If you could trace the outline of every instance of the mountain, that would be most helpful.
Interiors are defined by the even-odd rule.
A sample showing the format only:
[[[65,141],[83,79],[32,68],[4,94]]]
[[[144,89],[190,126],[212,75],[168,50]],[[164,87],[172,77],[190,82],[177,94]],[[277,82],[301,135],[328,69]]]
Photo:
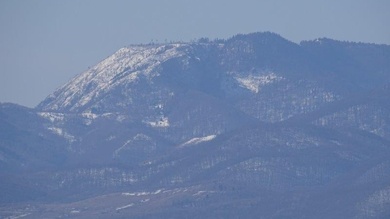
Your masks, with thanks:
[[[123,48],[62,86],[33,109],[7,103],[0,104],[0,188],[0,217],[52,218],[59,217],[90,218],[331,218],[388,218],[390,214],[390,120],[390,46],[338,41],[324,38],[295,44],[274,33],[238,34],[226,40],[211,40],[204,38],[196,42],[184,43],[133,45]]]

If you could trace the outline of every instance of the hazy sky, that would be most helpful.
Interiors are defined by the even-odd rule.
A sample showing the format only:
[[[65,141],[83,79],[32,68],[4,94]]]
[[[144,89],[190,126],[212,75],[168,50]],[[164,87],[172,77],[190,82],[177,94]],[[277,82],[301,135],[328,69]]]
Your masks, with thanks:
[[[179,40],[187,41],[201,37],[218,38],[227,38],[238,33],[247,33],[261,31],[270,31],[275,32],[294,42],[322,37],[326,37],[341,40],[369,42],[390,44],[390,0],[234,0],[122,0],[68,0],[64,1],[50,0],[30,0],[26,1],[0,0],[0,102],[11,102],[33,107],[61,85],[122,47],[130,44],[147,43],[152,41]]]

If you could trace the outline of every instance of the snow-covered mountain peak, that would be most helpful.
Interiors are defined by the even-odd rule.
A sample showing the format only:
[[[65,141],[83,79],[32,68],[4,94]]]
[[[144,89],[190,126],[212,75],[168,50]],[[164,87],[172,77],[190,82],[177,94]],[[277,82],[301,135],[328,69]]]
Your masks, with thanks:
[[[186,44],[165,44],[163,45],[142,45],[125,47],[120,49],[115,53],[96,65],[76,77],[59,89],[37,107],[47,111],[78,111],[105,94],[119,85],[128,84],[136,82],[140,75],[146,76],[148,78],[152,78],[160,74],[156,69],[160,64],[170,59],[182,56],[184,53],[184,49],[179,49],[186,46]]]

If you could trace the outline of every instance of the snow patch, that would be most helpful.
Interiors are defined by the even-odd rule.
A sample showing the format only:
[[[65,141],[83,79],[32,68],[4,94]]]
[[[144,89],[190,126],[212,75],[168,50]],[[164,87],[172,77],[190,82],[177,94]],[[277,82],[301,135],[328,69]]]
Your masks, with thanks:
[[[216,135],[209,135],[209,136],[193,138],[186,142],[180,145],[179,147],[183,147],[191,145],[195,145],[200,143],[210,141],[214,139],[215,137],[216,139]]]
[[[132,207],[133,205],[134,207],[134,203],[130,203],[130,204],[120,207],[116,208],[117,212],[119,210],[121,210]]]
[[[274,73],[271,73],[267,75],[263,75],[257,76],[251,75],[244,77],[240,77],[238,76],[234,78],[239,82],[240,86],[249,90],[255,93],[257,93],[260,91],[261,87],[267,84],[273,83],[281,80],[285,78],[278,76]]]
[[[121,122],[122,122],[127,119],[127,116],[125,115],[118,115],[116,119],[116,121]]]
[[[207,193],[215,193],[215,191],[199,191],[195,193],[194,192],[193,196],[197,196]]]
[[[158,194],[162,192],[164,190],[160,189],[156,191],[152,194]]]
[[[169,122],[168,117],[162,117],[160,120],[151,122],[145,122],[148,124],[153,127],[161,128],[168,127],[170,126]]]
[[[156,195],[161,193],[162,191],[163,193],[163,189],[159,189],[159,190],[154,191],[156,192],[143,192],[127,193],[122,193],[123,196],[141,196],[152,195]]]
[[[207,192],[208,191],[198,191],[197,193],[193,194],[193,196],[197,196]]]
[[[117,136],[112,135],[110,135],[107,139],[106,137],[106,141],[111,141],[117,138],[115,137]]]
[[[80,115],[85,119],[84,122],[87,125],[93,124],[92,123],[96,118],[98,118],[98,115],[95,114],[90,112],[85,112]]]
[[[10,219],[16,219],[25,217],[29,215],[31,215],[31,213],[28,213],[24,214],[17,216],[10,217]]]
[[[131,147],[135,141],[148,141],[150,142],[154,140],[150,137],[144,134],[141,133],[136,135],[131,139],[127,140],[123,145],[114,151],[113,156],[114,158],[119,156],[119,154],[122,150],[126,150],[126,149]]]
[[[39,116],[43,118],[48,120],[53,123],[54,122],[63,121],[65,117],[64,114],[60,113],[44,112],[41,112],[37,113]]]
[[[84,112],[83,114],[82,112],[82,117],[90,119],[92,119],[92,120],[97,118],[99,116],[95,114],[90,112]]]
[[[51,133],[53,133],[64,138],[69,142],[75,142],[76,140],[76,138],[72,135],[71,135],[62,129],[57,127],[50,127],[47,129],[53,132]]]
[[[359,204],[358,203],[358,207],[367,219],[368,217],[372,218],[376,217],[387,210],[390,206],[390,187],[387,187],[387,188],[380,190],[369,196],[367,200]]]

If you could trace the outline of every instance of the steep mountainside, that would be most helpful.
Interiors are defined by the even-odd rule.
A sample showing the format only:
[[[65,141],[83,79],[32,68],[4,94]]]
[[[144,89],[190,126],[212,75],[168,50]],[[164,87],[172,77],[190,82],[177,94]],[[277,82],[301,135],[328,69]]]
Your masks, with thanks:
[[[90,218],[240,218],[387,218],[390,214],[390,119],[390,46],[336,41],[324,38],[295,44],[273,33],[253,33],[215,41],[204,39],[191,43],[133,45],[121,49],[95,66],[75,77],[48,97],[33,110],[12,104],[0,104],[0,188],[0,217],[50,218],[61,217]]]

